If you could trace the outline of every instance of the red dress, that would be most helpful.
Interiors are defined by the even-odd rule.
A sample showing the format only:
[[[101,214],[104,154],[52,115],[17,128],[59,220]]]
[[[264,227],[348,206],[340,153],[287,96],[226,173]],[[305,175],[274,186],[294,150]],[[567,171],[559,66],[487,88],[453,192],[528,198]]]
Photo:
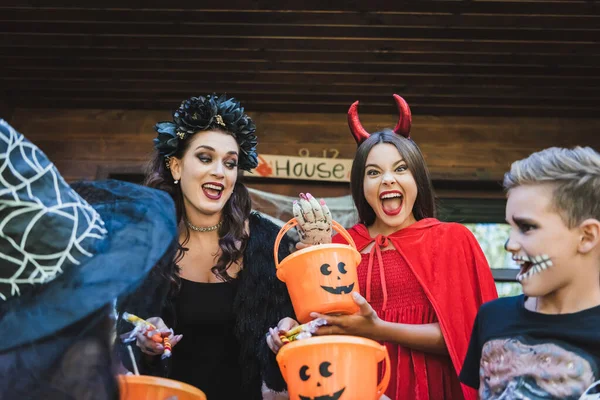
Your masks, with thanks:
[[[431,400],[463,399],[462,390],[450,357],[421,352],[392,343],[385,343],[391,360],[391,376],[386,395],[392,399]],[[383,293],[380,274],[380,266],[378,262],[373,262],[371,288],[369,302],[379,317],[386,321],[407,324],[424,324],[437,322],[435,311],[413,273],[397,251],[392,249],[381,252],[387,290],[387,309],[383,310]],[[362,295],[366,297],[369,254],[362,254],[362,260],[358,268],[359,285]]]
[[[379,234],[376,238],[370,237],[367,227],[359,223],[348,230],[360,252],[375,241],[368,254],[363,254],[358,270],[360,291],[382,319],[390,322],[416,324],[438,322],[450,356],[440,356],[413,350],[393,344],[386,343],[390,356],[392,368],[389,388],[385,393],[393,400],[409,400],[477,399],[477,393],[474,389],[460,384],[458,378],[467,350],[472,327],[480,305],[497,297],[495,285],[488,263],[475,238],[466,227],[455,223],[443,223],[431,217],[419,221],[386,237]],[[333,243],[347,243],[340,234],[333,238]],[[381,251],[390,245],[394,247],[390,250]]]

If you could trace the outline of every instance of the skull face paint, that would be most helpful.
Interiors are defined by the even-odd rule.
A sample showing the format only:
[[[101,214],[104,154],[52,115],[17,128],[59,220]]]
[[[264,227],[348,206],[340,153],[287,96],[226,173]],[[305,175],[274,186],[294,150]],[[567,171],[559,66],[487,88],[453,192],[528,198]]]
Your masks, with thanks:
[[[521,268],[520,272],[517,275],[516,279],[521,282],[521,281],[526,280],[532,277],[533,275],[541,273],[553,266],[553,263],[549,256],[545,254],[537,256],[519,255],[514,256],[513,259]]]
[[[522,267],[516,279],[522,286],[524,294],[529,297],[541,297],[556,293],[563,288],[572,285],[578,280],[587,279],[585,275],[573,274],[573,265],[579,265],[583,255],[578,252],[578,246],[580,242],[580,233],[578,227],[569,227],[560,213],[558,213],[552,203],[553,195],[553,185],[523,185],[509,190],[506,208],[506,221],[510,224],[511,228],[505,249],[511,253],[513,258]]]

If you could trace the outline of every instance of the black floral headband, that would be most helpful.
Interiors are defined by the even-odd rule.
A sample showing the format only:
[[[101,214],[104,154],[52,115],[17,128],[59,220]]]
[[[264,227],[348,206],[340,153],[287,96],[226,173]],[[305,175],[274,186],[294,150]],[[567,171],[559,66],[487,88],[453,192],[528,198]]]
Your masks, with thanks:
[[[167,159],[175,154],[183,142],[197,132],[217,128],[225,130],[233,134],[240,148],[240,154],[238,162],[238,167],[243,170],[249,171],[258,165],[256,148],[257,140],[255,133],[256,127],[251,118],[246,114],[238,101],[234,98],[226,99],[225,95],[218,96],[214,95],[194,97],[183,101],[178,109],[173,112],[173,121],[164,121],[156,124],[155,129],[158,133],[157,138],[153,139],[155,149]]]

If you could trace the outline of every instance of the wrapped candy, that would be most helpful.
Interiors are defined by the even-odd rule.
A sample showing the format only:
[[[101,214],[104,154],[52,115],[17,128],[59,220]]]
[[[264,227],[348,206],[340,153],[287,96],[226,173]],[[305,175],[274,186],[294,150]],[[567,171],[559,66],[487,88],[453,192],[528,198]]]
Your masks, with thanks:
[[[169,337],[173,334],[173,330],[169,329],[168,331],[160,332],[156,326],[149,322],[133,314],[124,312],[122,318],[126,321],[134,325],[134,329],[131,331],[120,336],[121,339],[125,344],[136,340],[137,334],[140,333],[155,342],[163,344],[164,350],[161,358],[164,359],[170,357],[172,353],[172,346]]]
[[[163,339],[164,351],[162,357],[163,359],[171,356],[172,347],[170,341],[168,337],[164,337]]]
[[[319,327],[327,325],[327,321],[322,318],[318,318],[305,324],[299,325],[294,328],[290,330],[284,335],[280,335],[280,338],[284,344],[286,344],[296,340],[300,340],[312,337],[313,334],[317,331]]]

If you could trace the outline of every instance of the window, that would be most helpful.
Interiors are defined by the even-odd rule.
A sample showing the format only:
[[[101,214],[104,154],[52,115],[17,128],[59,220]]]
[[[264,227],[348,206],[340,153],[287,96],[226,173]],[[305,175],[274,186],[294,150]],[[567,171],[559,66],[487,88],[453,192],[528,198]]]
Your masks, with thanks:
[[[510,228],[508,224],[492,223],[466,223],[465,226],[470,229],[478,241],[485,255],[492,270],[499,296],[510,296],[522,294],[521,285],[514,279],[519,268],[517,264],[512,259],[512,255],[504,249],[504,244],[508,236]]]
[[[515,279],[519,268],[513,260],[511,254],[504,250],[504,245],[508,237],[510,226],[504,222],[505,206],[506,202],[504,198],[442,198],[438,205],[441,220],[461,223],[471,230],[478,241],[485,255],[492,270],[499,296],[510,296],[522,293],[521,285]]]

